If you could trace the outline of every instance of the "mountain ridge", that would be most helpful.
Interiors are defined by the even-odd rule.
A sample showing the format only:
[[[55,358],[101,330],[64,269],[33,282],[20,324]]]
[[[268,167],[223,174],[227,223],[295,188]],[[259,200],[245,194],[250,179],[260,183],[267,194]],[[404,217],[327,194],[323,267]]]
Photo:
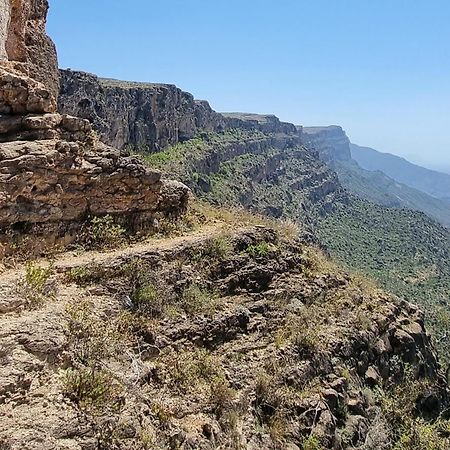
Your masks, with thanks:
[[[426,168],[410,162],[405,158],[388,153],[381,152],[372,148],[352,144],[350,145],[352,156],[362,168],[370,171],[379,170],[383,172],[391,178],[402,183],[426,193],[434,197],[450,200],[450,176],[446,173]]]

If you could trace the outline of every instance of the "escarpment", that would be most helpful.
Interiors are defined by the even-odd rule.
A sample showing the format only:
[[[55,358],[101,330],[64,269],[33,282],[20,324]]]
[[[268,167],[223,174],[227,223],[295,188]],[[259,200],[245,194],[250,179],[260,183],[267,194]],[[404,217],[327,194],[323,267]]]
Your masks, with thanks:
[[[60,75],[61,88],[58,107],[60,112],[85,118],[90,121],[104,143],[118,148],[148,152],[155,152],[163,150],[169,146],[191,139],[201,132],[220,132],[231,129],[257,130],[266,133],[299,134],[293,124],[281,122],[276,116],[238,113],[217,113],[212,109],[207,101],[197,100],[190,94],[181,90],[173,85],[132,82],[98,78],[97,76],[79,71],[61,70]]]
[[[347,161],[351,160],[350,141],[343,129],[338,126],[330,126],[326,127],[299,127],[303,132],[304,142],[318,151],[321,159],[328,163],[332,163],[336,161]]]
[[[177,215],[185,209],[188,196],[188,188],[180,183],[164,180],[159,172],[145,167],[135,158],[123,157],[120,152],[99,142],[87,120],[62,114],[56,113],[56,100],[59,89],[59,77],[54,46],[45,33],[45,23],[48,4],[43,0],[11,1],[7,2],[3,11],[8,22],[2,21],[1,42],[0,48],[4,49],[0,69],[0,226],[5,227],[16,224],[43,225],[45,230],[65,231],[72,224],[83,221],[89,215],[115,214],[140,222],[150,221],[159,214]]]
[[[173,85],[128,82],[99,78],[94,75],[66,70],[61,70],[61,89],[59,99],[59,111],[89,119],[103,142],[114,147],[153,152],[158,151],[184,140],[193,138],[198,131],[220,131],[226,127],[224,118],[213,110],[206,101],[196,101],[191,94],[184,92]]]

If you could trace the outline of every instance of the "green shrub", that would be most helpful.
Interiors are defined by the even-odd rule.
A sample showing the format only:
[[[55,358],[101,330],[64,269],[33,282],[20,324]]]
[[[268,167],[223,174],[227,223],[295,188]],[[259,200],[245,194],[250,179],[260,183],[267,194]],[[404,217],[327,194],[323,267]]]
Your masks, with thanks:
[[[117,382],[107,370],[98,370],[90,368],[83,368],[81,369],[70,369],[66,370],[63,376],[63,383],[65,395],[84,409],[95,410],[101,412],[107,410],[117,410],[120,405],[122,390]]]
[[[228,236],[218,236],[218,237],[211,239],[206,243],[204,247],[197,251],[193,256],[193,260],[199,262],[207,260],[208,264],[211,264],[215,261],[220,261],[225,259],[230,256],[233,250],[233,246],[231,241]]]
[[[272,244],[265,242],[259,242],[261,243],[249,245],[245,250],[245,252],[253,258],[259,258],[266,257],[270,254],[276,250],[276,247]]]
[[[302,450],[323,450],[323,448],[318,439],[314,436],[310,436],[307,438],[305,438],[302,444]]]
[[[53,264],[51,264],[47,267],[42,267],[34,262],[28,262],[25,267],[25,273],[18,288],[18,292],[24,299],[28,307],[33,308],[40,306],[49,297],[54,294],[54,287],[50,282],[51,275],[53,274]]]
[[[88,229],[88,244],[95,248],[114,248],[124,243],[126,231],[121,225],[117,224],[112,216],[107,215],[102,217],[93,217],[90,222]]]
[[[148,282],[136,288],[131,295],[132,308],[135,312],[152,317],[158,317],[162,316],[165,310],[165,302],[157,288],[149,281]]]
[[[208,313],[212,313],[214,309],[215,301],[214,295],[203,289],[199,286],[195,284],[192,284],[184,290],[179,305],[180,308],[189,315],[192,316],[197,314]]]

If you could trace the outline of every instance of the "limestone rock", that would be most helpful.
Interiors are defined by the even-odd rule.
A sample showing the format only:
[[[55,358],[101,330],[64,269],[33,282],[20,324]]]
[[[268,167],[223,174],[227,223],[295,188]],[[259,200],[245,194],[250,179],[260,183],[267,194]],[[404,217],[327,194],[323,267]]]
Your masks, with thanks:
[[[26,75],[43,84],[55,100],[59,90],[59,82],[56,51],[54,44],[46,34],[45,29],[48,6],[47,0],[2,0],[2,25],[0,25],[0,60],[7,60],[19,63],[17,67]]]
[[[61,70],[61,88],[58,107],[61,112],[89,119],[103,142],[121,149],[131,148],[153,152],[193,137],[199,131],[219,131],[225,128],[225,120],[221,115],[212,110],[207,101],[195,101],[192,95],[179,89],[173,85],[127,82],[99,78],[87,73]]]

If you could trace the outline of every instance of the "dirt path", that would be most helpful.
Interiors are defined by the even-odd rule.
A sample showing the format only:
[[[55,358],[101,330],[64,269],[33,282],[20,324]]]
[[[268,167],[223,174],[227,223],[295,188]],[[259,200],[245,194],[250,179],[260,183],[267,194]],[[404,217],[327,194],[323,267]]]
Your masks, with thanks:
[[[204,226],[194,231],[179,236],[171,237],[151,238],[145,241],[138,242],[127,247],[120,247],[114,250],[98,251],[86,251],[82,253],[72,252],[66,252],[56,255],[54,261],[54,267],[57,272],[65,271],[68,268],[90,264],[98,264],[121,256],[126,257],[152,250],[165,250],[177,247],[177,246],[195,243],[207,239],[216,237],[231,229],[224,223],[216,223],[218,224]],[[16,279],[23,274],[25,265],[20,265],[12,269],[5,270],[0,276],[0,287]],[[36,262],[40,265],[45,266],[49,264],[49,259],[41,259]],[[250,226],[234,229],[233,231],[238,232],[250,228]]]

